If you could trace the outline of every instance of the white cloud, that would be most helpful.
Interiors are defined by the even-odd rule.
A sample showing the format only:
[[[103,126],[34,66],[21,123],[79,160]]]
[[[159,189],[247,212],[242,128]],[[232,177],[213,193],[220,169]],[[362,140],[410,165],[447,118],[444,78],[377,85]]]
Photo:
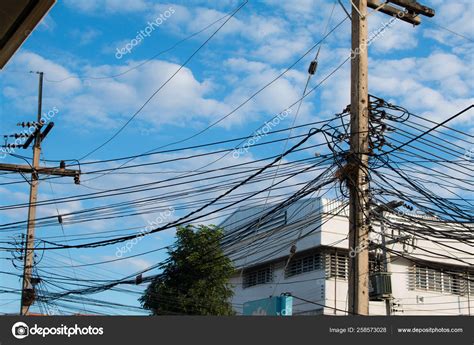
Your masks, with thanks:
[[[413,112],[428,116],[433,120],[442,120],[456,113],[474,102],[472,95],[472,71],[469,63],[452,54],[435,52],[426,57],[420,58],[407,58],[399,60],[372,60],[371,65],[371,72],[369,82],[370,90],[399,100],[399,104]],[[472,123],[474,119],[474,113],[470,112],[459,118],[454,122]]]
[[[73,30],[71,33],[72,37],[76,40],[77,40],[80,45],[86,45],[92,42],[101,35],[100,31],[95,29],[89,28],[90,29],[77,30]]]
[[[300,36],[297,38],[292,38],[288,37],[282,38],[273,38],[267,41],[256,49],[253,55],[260,58],[273,64],[281,64],[289,61],[296,55],[300,55],[306,51],[313,44],[308,36]]]
[[[435,17],[427,20],[423,25],[427,26],[424,31],[423,36],[434,39],[443,44],[455,47],[458,45],[470,42],[461,36],[468,37],[471,41],[471,53],[474,28],[474,22],[473,18],[474,12],[474,2],[471,0],[461,0],[454,2],[449,2],[437,0],[431,0],[431,2],[436,11]],[[449,30],[454,31],[456,34],[449,32]]]
[[[418,44],[417,36],[420,29],[400,20],[397,20],[384,14],[378,13],[374,13],[369,16],[369,35],[379,33],[374,39],[370,46],[369,51],[373,51],[383,53],[392,53],[396,51],[411,49],[415,48]]]
[[[45,88],[49,91],[44,95],[49,98],[48,103],[58,107],[61,111],[62,119],[75,125],[119,127],[127,119],[178,69],[180,65],[160,60],[153,60],[138,69],[133,70],[117,79],[81,80],[73,78],[60,83],[47,83]],[[145,121],[157,126],[164,123],[171,123],[177,125],[191,124],[195,121],[211,120],[226,113],[229,109],[226,105],[206,95],[212,90],[212,83],[208,80],[198,81],[189,68],[183,68],[151,101],[144,109],[137,120]],[[32,70],[43,69],[46,77],[55,80],[59,80],[75,75],[66,68],[52,61],[30,52],[19,53],[13,64],[21,64]],[[5,81],[6,89],[5,95],[21,107],[23,102],[17,102],[26,97],[34,99],[36,95],[35,85],[25,91],[24,85],[28,84],[27,79],[20,79],[16,76],[12,76]],[[108,65],[94,66],[88,66],[81,72],[88,76],[114,75],[129,69],[131,65],[135,65],[141,61],[131,61],[129,65],[114,66]]]
[[[149,1],[141,0],[129,0],[125,3],[120,0],[103,0],[99,1],[95,0],[83,0],[79,1],[75,0],[65,0],[64,2],[67,6],[85,13],[97,15],[102,15],[105,13],[116,13],[139,12],[144,11],[150,7]]]
[[[292,70],[269,86],[259,94],[253,98],[251,102],[245,106],[244,112],[240,117],[241,120],[252,114],[259,116],[258,118],[270,119],[286,109],[298,100],[302,95],[304,84],[306,80],[306,75],[296,70]],[[243,58],[232,58],[225,61],[224,65],[228,68],[230,73],[234,73],[239,75],[238,80],[231,84],[232,92],[225,98],[230,102],[234,100],[242,101],[250,96],[254,92],[278,76],[283,70],[276,69],[267,64],[259,62],[247,60]],[[302,121],[310,115],[311,104],[304,102],[301,110],[300,121]]]
[[[265,0],[265,3],[269,5],[281,8],[288,17],[298,19],[308,19],[312,18],[314,21],[316,17],[323,16],[327,16],[334,2],[329,1],[313,0],[297,0],[289,1],[269,0]]]
[[[42,19],[38,27],[40,29],[51,32],[56,28],[57,24],[52,15],[50,14],[49,14]]]

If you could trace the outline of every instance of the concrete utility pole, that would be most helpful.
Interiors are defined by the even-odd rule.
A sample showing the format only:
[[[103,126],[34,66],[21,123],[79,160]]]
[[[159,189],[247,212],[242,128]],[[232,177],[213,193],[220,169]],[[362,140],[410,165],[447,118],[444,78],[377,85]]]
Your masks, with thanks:
[[[34,299],[34,290],[31,282],[33,265],[34,263],[34,238],[35,230],[36,208],[38,185],[38,181],[39,177],[37,172],[32,170],[31,176],[27,230],[27,235],[25,241],[24,266],[22,286],[21,309],[21,315],[26,315],[30,306]],[[32,167],[35,170],[39,167],[39,163],[41,151],[41,134],[39,130],[37,130],[34,137],[33,154],[33,162]],[[37,122],[40,123],[42,114],[42,100],[43,78],[43,71],[39,75],[38,111],[37,112]]]
[[[356,52],[351,62],[351,135],[350,140],[351,152],[349,165],[351,165],[349,180],[350,199],[349,216],[350,229],[349,234],[349,248],[357,254],[349,258],[349,314],[369,315],[369,308],[368,241],[368,219],[367,215],[368,195],[368,178],[367,174],[368,158],[368,63],[367,43],[368,35],[367,10],[367,0],[354,0],[352,10],[352,52]]]
[[[349,258],[349,314],[354,315],[369,315],[369,246],[368,231],[369,227],[368,206],[369,199],[368,154],[369,145],[368,80],[368,33],[367,10],[368,6],[417,26],[421,21],[417,14],[433,17],[435,11],[412,0],[389,1],[405,8],[399,8],[374,0],[351,0],[352,6],[352,57],[351,64],[351,104],[350,108],[351,120],[350,154],[348,160],[348,184],[350,196],[349,213],[349,249],[357,254]]]
[[[35,299],[35,290],[32,281],[32,272],[34,264],[34,238],[35,230],[36,208],[39,179],[41,173],[49,175],[62,176],[74,176],[75,184],[79,183],[80,170],[65,169],[64,161],[59,168],[43,168],[39,166],[41,150],[41,143],[54,125],[52,122],[48,124],[43,132],[41,130],[44,124],[42,121],[42,100],[43,78],[43,72],[38,72],[39,76],[39,90],[38,99],[37,122],[33,123],[34,132],[27,136],[25,143],[21,145],[10,145],[6,147],[19,147],[26,149],[33,140],[33,158],[32,165],[0,164],[0,171],[13,171],[21,173],[31,173],[29,202],[27,232],[23,256],[24,260],[24,266],[22,286],[21,306],[20,315],[26,315],[31,305]],[[24,138],[24,135],[19,136]]]

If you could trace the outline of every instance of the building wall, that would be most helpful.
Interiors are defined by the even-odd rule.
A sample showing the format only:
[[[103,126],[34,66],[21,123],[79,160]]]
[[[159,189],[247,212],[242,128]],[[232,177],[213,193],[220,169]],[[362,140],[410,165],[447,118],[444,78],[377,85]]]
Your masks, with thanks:
[[[348,280],[333,277],[327,278],[324,269],[307,272],[290,277],[285,277],[284,271],[285,261],[279,261],[271,264],[273,268],[273,282],[243,288],[243,275],[237,274],[231,280],[235,293],[232,301],[238,314],[243,314],[242,306],[245,302],[288,293],[297,297],[314,302],[313,304],[294,298],[293,311],[294,315],[312,315],[316,314],[335,315],[347,315],[348,303]],[[409,282],[409,273],[413,264],[409,261],[402,259],[390,264],[389,268],[392,273],[393,309],[392,315],[469,315],[469,304],[471,316],[474,312],[474,301],[471,296],[466,294],[462,296],[453,294],[411,288]],[[386,315],[385,301],[370,301],[369,309],[370,315]]]
[[[243,288],[242,277],[238,274],[232,278],[230,283],[234,286],[234,296],[232,300],[234,307],[238,314],[243,314],[243,303],[249,301],[260,299],[272,296],[278,296],[284,293],[290,293],[294,296],[305,298],[324,304],[325,290],[324,271],[314,271],[299,275],[289,278],[285,278],[283,269],[286,262],[282,261],[274,264],[274,283],[264,284]],[[322,314],[322,306],[306,303],[295,298],[293,301],[293,315],[304,314]]]
[[[284,268],[289,258],[291,248],[294,244],[296,251],[292,260],[304,255],[324,248],[348,253],[348,226],[347,210],[338,205],[327,200],[313,199],[300,201],[287,211],[289,222],[285,225],[255,233],[249,238],[235,243],[227,250],[239,272],[231,280],[235,293],[232,301],[237,312],[241,315],[243,302],[260,299],[287,293],[314,302],[310,303],[293,298],[293,314],[298,315],[324,314],[331,315],[345,315],[348,308],[348,284],[347,279],[328,277],[326,271],[327,267],[285,278]],[[394,309],[393,315],[465,315],[474,313],[474,301],[470,301],[474,294],[474,283],[471,283],[471,292],[462,296],[442,291],[429,291],[415,288],[410,282],[410,274],[413,279],[413,262],[393,255],[389,264],[391,275]],[[457,256],[458,252],[449,250],[426,239],[412,238],[389,245],[389,249],[396,250],[413,258],[425,260],[435,264],[458,269],[469,269],[469,265],[443,258],[443,255]],[[270,265],[273,267],[273,282],[243,288],[243,276],[250,270]],[[258,213],[258,207],[238,212],[227,220],[228,225],[238,219],[244,221],[252,218],[252,214]],[[384,301],[370,301],[370,315],[386,315],[386,309]],[[467,246],[453,241],[448,244],[469,253],[471,249]],[[380,226],[374,225],[374,232],[371,236],[375,242],[379,241]],[[394,229],[386,229],[392,238],[405,235]],[[464,255],[463,260],[471,263],[471,270],[474,263],[474,255]],[[238,228],[227,227],[223,224],[225,231],[233,231]],[[428,249],[431,254],[419,249]],[[245,268],[242,276],[241,268]]]
[[[469,315],[469,303],[470,305],[470,315],[474,315],[474,301],[471,295],[466,293],[464,296],[454,294],[434,291],[429,291],[418,289],[411,289],[409,285],[409,273],[413,263],[407,260],[401,259],[396,259],[389,267],[392,274],[392,286],[394,293],[394,302],[400,306],[395,307],[401,311],[393,313],[395,315]]]

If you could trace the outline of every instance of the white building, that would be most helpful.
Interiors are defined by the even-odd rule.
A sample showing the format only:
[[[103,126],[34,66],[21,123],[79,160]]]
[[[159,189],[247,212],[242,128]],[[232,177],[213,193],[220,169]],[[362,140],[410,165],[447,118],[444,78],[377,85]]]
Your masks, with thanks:
[[[231,239],[225,246],[226,253],[233,261],[238,273],[231,279],[235,292],[232,302],[238,314],[243,312],[243,303],[288,293],[293,296],[293,315],[335,314],[344,316],[348,307],[348,209],[338,202],[316,198],[297,201],[266,218],[262,216],[276,205],[242,207],[227,218],[221,225]],[[385,226],[388,251],[403,253],[407,258],[389,254],[388,270],[391,274],[392,297],[389,306],[392,315],[471,315],[474,311],[474,268],[474,255],[470,246],[453,240],[442,240],[448,247]],[[386,315],[386,300],[370,300],[370,315]],[[380,226],[373,223],[372,242],[380,243]],[[371,258],[371,271],[376,271],[376,260]],[[386,215],[396,222],[398,217]],[[446,256],[456,257],[460,260],[447,259]],[[260,219],[258,231],[254,232]],[[425,216],[423,221],[430,222]]]

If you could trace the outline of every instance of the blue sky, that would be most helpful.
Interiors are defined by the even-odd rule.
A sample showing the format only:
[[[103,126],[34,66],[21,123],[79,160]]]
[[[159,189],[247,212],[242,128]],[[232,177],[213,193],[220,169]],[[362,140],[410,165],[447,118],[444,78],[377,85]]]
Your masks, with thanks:
[[[153,56],[221,18],[238,6],[240,1],[180,1],[171,3],[143,0],[120,1],[116,0],[83,1],[64,0],[57,3],[1,73],[0,86],[1,135],[18,131],[17,122],[34,120],[37,100],[37,75],[28,71],[43,71],[45,75],[43,111],[58,110],[52,119],[56,125],[43,145],[43,159],[79,159],[111,137],[218,27],[222,20],[167,52],[149,60]],[[143,109],[121,133],[101,149],[86,158],[83,162],[137,154],[187,137],[201,130],[228,113],[299,58],[323,36],[331,12],[330,29],[346,17],[340,6],[333,1],[313,0],[284,1],[263,0],[248,2]],[[436,121],[444,119],[473,103],[474,2],[468,0],[452,3],[436,0],[425,0],[425,4],[437,10],[434,19],[425,18],[418,28],[399,21],[386,28],[369,48],[370,92]],[[203,134],[186,142],[186,146],[248,135],[299,99],[306,81],[308,64],[317,52],[313,50],[281,78],[236,112]],[[118,247],[114,245],[103,248],[46,253],[38,265],[65,275],[94,279],[112,279],[131,274],[165,258],[161,252],[98,266],[72,269],[70,265],[114,259]],[[345,65],[304,101],[296,124],[325,119],[342,110],[349,102],[349,63]],[[161,174],[106,175],[76,186],[66,179],[50,184],[44,181],[40,187],[40,199],[48,199],[155,181]],[[350,53],[350,21],[346,21],[328,37],[321,49],[318,72],[309,85],[314,86],[344,60]],[[77,234],[116,229],[145,227],[170,205],[160,205],[159,211],[133,217],[97,221],[64,226],[64,233]],[[38,216],[61,214],[110,203],[131,200],[129,195],[101,200],[78,201],[41,207]],[[162,247],[173,241],[172,230],[150,235],[133,247],[130,255]],[[3,205],[27,202],[28,184],[0,185]],[[212,156],[166,165],[161,172],[193,170],[211,161]],[[124,47],[161,15],[162,21],[127,54],[117,58],[117,49]],[[91,297],[138,305],[135,295],[105,292]],[[0,296],[1,312],[18,312],[18,296],[5,294]],[[1,224],[26,219],[26,208],[0,212]],[[38,237],[57,236],[53,239],[64,244],[63,230],[58,225],[37,229]],[[369,16],[369,31],[373,32],[388,22],[390,17],[377,13]],[[251,150],[242,160],[261,158],[282,149],[281,145],[265,149]],[[473,134],[474,116],[472,111],[452,124]],[[2,252],[1,271],[20,273],[12,265],[10,253]],[[19,278],[2,276],[2,287],[19,288]],[[11,182],[22,177],[9,175],[0,177],[0,183]],[[22,230],[2,235],[2,242],[19,235]],[[157,157],[146,157],[135,160],[136,164],[151,162]],[[113,161],[93,168],[109,168],[118,165]],[[173,158],[183,154],[162,154],[159,159]],[[219,164],[232,164],[234,158],[227,156]],[[205,153],[207,149],[192,149],[187,154]],[[5,157],[2,162],[22,162],[12,157]],[[285,128],[291,125],[291,116],[282,121]],[[155,167],[137,169],[153,173]],[[149,196],[154,192],[145,192],[135,197]],[[31,156],[29,150],[17,154]],[[447,27],[459,35],[454,34],[438,25]],[[179,209],[170,218],[180,216]],[[343,1],[348,9],[350,1]],[[95,308],[107,313],[112,311]]]

